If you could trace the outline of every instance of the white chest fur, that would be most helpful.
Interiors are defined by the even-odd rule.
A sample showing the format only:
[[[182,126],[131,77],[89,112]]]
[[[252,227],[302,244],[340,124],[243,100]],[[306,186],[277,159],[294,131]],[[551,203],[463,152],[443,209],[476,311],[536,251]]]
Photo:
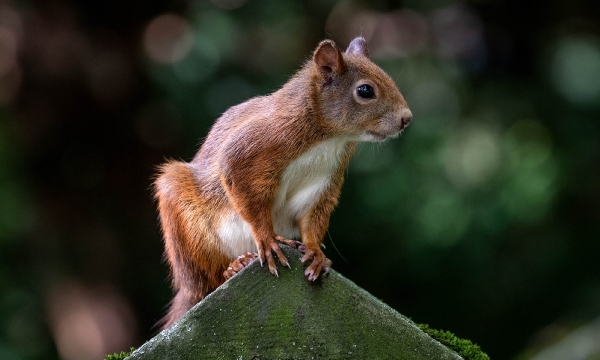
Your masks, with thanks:
[[[342,138],[332,138],[314,146],[288,165],[281,178],[279,188],[272,205],[272,214],[273,226],[275,233],[289,239],[299,239],[300,235],[296,222],[311,209],[320,198],[323,192],[329,185],[333,175],[337,170],[344,155],[348,139]],[[239,214],[233,212],[222,222],[219,231],[219,235],[228,255],[233,258],[246,252],[252,252],[256,251],[249,224],[244,221]]]
[[[346,146],[347,141],[342,138],[334,138],[317,144],[292,162],[286,169],[282,176],[279,190],[274,200],[272,209],[273,225],[276,233],[288,238],[299,238],[299,233],[296,222],[311,209],[320,198],[323,192],[329,185],[333,175],[337,171]]]

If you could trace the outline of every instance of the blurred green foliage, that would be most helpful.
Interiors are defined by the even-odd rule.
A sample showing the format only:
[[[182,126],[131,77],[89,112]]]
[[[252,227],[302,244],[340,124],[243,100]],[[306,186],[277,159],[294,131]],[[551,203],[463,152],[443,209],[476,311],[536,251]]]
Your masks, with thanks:
[[[596,263],[600,249],[600,34],[597,29],[600,6],[592,2],[547,1],[543,7],[516,1],[321,1],[240,0],[119,2],[90,3],[58,0],[48,1],[8,2],[0,8],[0,40],[7,50],[14,39],[14,63],[0,63],[0,359],[69,358],[92,356],[71,345],[76,337],[60,331],[83,318],[98,326],[99,348],[118,353],[149,338],[170,297],[167,267],[161,260],[162,247],[150,186],[155,169],[166,158],[191,159],[215,119],[230,106],[279,88],[308,57],[320,39],[332,37],[343,49],[351,38],[362,33],[369,41],[372,59],[396,80],[415,117],[401,138],[381,144],[361,144],[351,163],[339,207],[333,216],[325,244],[336,269],[402,313],[477,342],[493,358],[527,357],[577,326],[600,316],[600,269]],[[105,311],[133,321],[103,325],[98,318]],[[117,328],[126,330],[125,344],[107,342]],[[101,303],[94,303],[98,289],[114,295]],[[81,304],[78,318],[61,304]]]

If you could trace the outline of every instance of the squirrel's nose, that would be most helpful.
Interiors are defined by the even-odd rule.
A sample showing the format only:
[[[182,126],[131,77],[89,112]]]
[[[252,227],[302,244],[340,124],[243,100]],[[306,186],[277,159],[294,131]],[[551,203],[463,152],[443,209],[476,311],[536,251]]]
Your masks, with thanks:
[[[403,129],[404,128],[405,128],[411,123],[412,119],[412,112],[407,108],[405,108],[401,110],[400,117]]]

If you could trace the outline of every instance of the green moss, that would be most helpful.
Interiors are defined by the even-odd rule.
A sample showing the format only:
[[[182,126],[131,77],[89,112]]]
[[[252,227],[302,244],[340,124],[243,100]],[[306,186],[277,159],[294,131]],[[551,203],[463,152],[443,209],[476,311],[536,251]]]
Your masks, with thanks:
[[[105,359],[106,360],[122,360],[129,356],[135,349],[134,347],[131,347],[129,352],[124,352],[124,351],[119,354],[116,353],[111,355],[107,355]]]
[[[459,338],[449,331],[431,329],[427,324],[418,324],[420,329],[436,340],[453,350],[463,357],[466,360],[488,360],[491,358],[485,353],[484,353],[478,345],[474,344],[469,340]]]

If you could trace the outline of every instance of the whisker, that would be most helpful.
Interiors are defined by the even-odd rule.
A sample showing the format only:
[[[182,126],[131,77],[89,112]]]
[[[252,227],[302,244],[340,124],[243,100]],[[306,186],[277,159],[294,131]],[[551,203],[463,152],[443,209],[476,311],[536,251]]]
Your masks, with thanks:
[[[401,73],[397,75],[395,80],[396,84],[398,82],[398,78],[402,75],[405,70],[404,69],[400,72]]]
[[[333,240],[328,230],[327,229],[327,234],[334,248],[339,255],[346,264],[349,264],[349,262],[343,257],[341,253],[338,249],[333,241]]]

